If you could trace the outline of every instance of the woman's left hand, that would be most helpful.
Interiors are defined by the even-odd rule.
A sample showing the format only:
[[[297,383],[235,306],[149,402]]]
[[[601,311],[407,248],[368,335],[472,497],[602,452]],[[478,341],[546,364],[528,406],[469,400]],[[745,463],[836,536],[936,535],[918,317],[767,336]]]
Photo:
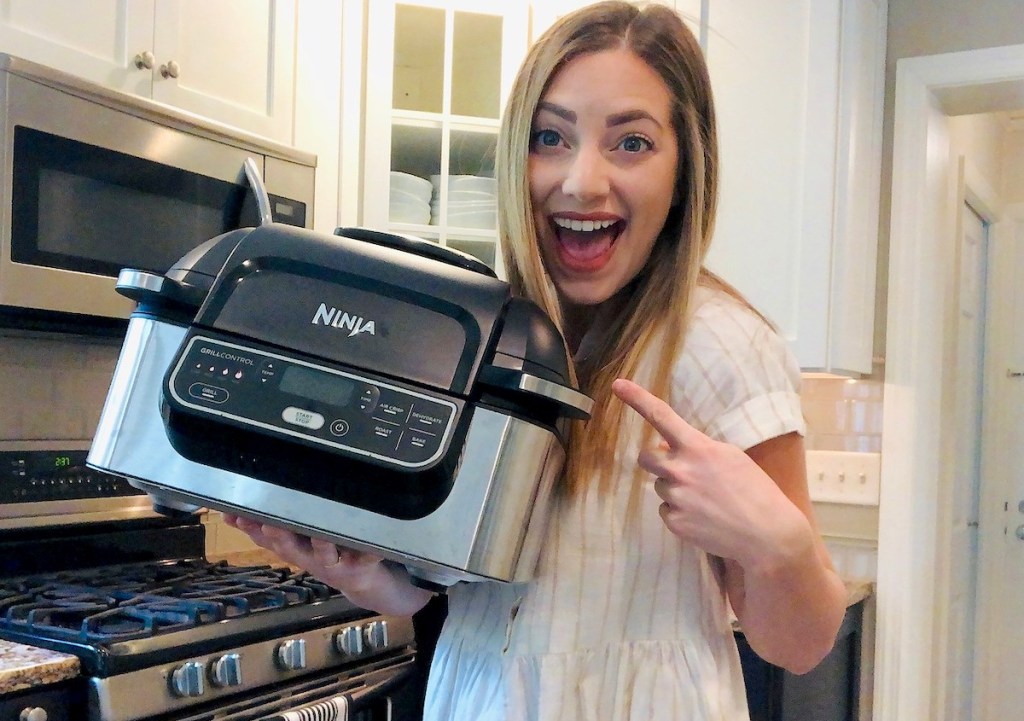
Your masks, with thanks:
[[[674,534],[714,555],[737,561],[744,566],[756,564],[770,548],[778,552],[797,551],[792,544],[807,544],[811,538],[806,517],[786,496],[772,478],[738,447],[714,440],[691,426],[666,403],[632,381],[617,379],[612,386],[614,394],[638,412],[662,439],[639,452],[638,465],[656,477],[654,489],[663,502],[659,511],[665,524]]]

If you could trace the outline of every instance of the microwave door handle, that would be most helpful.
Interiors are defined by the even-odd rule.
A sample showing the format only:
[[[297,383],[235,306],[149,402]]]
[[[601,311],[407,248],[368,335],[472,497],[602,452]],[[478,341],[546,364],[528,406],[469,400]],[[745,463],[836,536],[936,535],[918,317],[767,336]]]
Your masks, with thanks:
[[[243,167],[245,175],[251,190],[255,198],[260,219],[260,225],[266,225],[273,222],[270,199],[264,184],[258,167],[255,160],[251,157],[247,157],[244,162]]]

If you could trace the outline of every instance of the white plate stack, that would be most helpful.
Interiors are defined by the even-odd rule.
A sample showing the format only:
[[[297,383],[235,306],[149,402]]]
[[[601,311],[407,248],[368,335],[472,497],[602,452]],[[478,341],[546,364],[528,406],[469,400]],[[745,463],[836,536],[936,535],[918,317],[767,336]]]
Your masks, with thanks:
[[[497,183],[496,178],[468,175],[453,175],[448,177],[447,210],[447,226],[478,229],[496,229]],[[441,175],[432,175],[433,197],[430,203],[431,223],[440,224],[440,215]]]
[[[433,191],[433,187],[429,180],[410,174],[396,171],[391,171],[390,178],[389,217],[391,222],[427,225],[431,219],[431,207],[430,202]]]

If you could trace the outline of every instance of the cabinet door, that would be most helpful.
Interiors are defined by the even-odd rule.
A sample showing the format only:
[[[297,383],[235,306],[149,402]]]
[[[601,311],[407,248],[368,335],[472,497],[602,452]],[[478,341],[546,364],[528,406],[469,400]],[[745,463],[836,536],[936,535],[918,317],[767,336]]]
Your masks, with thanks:
[[[374,2],[369,6],[365,126],[363,224],[415,235],[476,256],[501,273],[495,226],[497,197],[494,177],[494,158],[500,116],[511,82],[525,52],[527,37],[527,5],[509,0],[482,5],[471,0],[418,0],[414,2]]]
[[[1,0],[0,5],[0,51],[67,72],[105,86],[149,97],[152,89],[152,76],[149,69],[137,67],[134,60],[136,54],[151,50],[154,0],[77,0],[72,6],[62,0]]]
[[[707,32],[707,54],[718,110],[721,151],[721,194],[714,241],[707,264],[736,286],[779,326],[804,369],[870,374],[873,329],[886,9],[885,0],[711,0]]]
[[[295,11],[295,0],[156,0],[153,47],[156,61],[153,71],[153,99],[281,142],[290,142],[292,129]]]
[[[721,168],[719,209],[708,266],[736,286],[794,342],[800,330],[800,264],[808,259],[801,256],[803,171],[807,154],[812,150],[804,141],[808,136],[805,115],[808,93],[808,61],[810,0],[712,0],[707,21],[707,56],[717,110]],[[828,249],[828,235],[817,240],[818,249]]]

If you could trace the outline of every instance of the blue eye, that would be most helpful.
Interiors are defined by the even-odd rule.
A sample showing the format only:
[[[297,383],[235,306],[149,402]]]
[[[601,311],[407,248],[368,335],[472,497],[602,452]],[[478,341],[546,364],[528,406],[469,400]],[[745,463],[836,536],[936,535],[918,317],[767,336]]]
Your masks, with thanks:
[[[559,145],[561,141],[561,136],[557,131],[550,129],[541,129],[533,133],[532,140],[533,145],[548,147],[555,147]]]
[[[627,152],[632,153],[638,153],[652,148],[653,144],[647,139],[638,135],[631,135],[623,139],[620,143],[620,147]]]

